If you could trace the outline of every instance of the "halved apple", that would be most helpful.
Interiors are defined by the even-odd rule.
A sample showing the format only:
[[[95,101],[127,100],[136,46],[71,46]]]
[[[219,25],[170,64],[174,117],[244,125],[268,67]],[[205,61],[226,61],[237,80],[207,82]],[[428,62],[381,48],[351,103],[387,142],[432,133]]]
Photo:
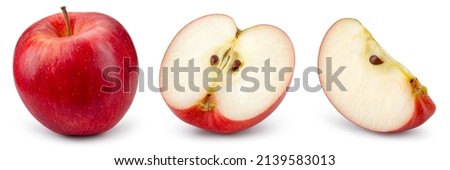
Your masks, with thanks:
[[[196,19],[184,27],[176,36],[168,48],[161,65],[160,84],[163,98],[170,108],[180,119],[194,126],[218,133],[231,133],[243,130],[253,126],[267,117],[281,102],[291,81],[294,67],[294,48],[289,38],[282,30],[270,25],[258,25],[242,30],[238,29],[233,19],[228,16],[220,14],[213,14]],[[270,63],[270,72],[264,68]],[[270,86],[266,86],[268,82]]]
[[[346,68],[340,71],[338,79],[342,83],[343,87],[337,86],[340,84],[334,84],[327,75],[332,75],[322,73],[319,76],[324,92],[330,101],[339,112],[350,121],[362,127],[373,131],[382,132],[399,132],[419,126],[432,116],[436,109],[435,105],[427,94],[427,90],[425,86],[421,85],[417,78],[403,66],[392,58],[375,40],[369,32],[358,20],[346,18],[338,21],[329,29],[324,38],[320,50],[318,60],[318,68],[323,71],[336,72],[340,68]]]

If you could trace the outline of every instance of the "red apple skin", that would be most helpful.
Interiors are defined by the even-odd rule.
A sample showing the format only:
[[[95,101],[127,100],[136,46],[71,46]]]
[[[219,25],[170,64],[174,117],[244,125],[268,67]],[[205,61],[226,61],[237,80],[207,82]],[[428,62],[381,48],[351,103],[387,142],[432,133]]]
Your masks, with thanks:
[[[269,116],[280,104],[284,98],[287,92],[284,92],[271,106],[257,116],[253,118],[246,120],[241,120],[237,121],[235,120],[231,120],[223,116],[217,108],[213,110],[208,111],[204,111],[197,105],[192,107],[188,109],[177,109],[169,105],[169,107],[176,116],[185,122],[192,125],[205,130],[218,133],[227,134],[235,133],[252,127],[260,122]]]
[[[398,133],[415,128],[421,125],[427,121],[434,113],[436,109],[436,107],[434,103],[427,93],[428,92],[426,92],[419,94],[415,95],[415,102],[414,111],[411,117],[407,123],[406,123],[401,127],[397,129],[389,131],[384,131],[380,133]],[[368,129],[361,125],[357,123],[356,123],[346,116],[340,110],[336,110],[348,120],[360,127],[367,130],[375,132],[381,132],[372,129]],[[325,93],[327,99],[331,101],[330,97]],[[321,81],[322,86],[325,83]],[[336,108],[337,108],[333,103],[331,104]],[[325,89],[325,87],[322,88]]]
[[[38,121],[50,130],[63,135],[94,135],[107,131],[116,125],[124,115],[132,103],[137,87],[138,75],[134,73],[128,74],[124,73],[124,58],[128,58],[130,65],[137,68],[138,62],[136,51],[129,35],[123,26],[117,21],[111,17],[100,13],[69,13],[70,24],[73,35],[67,36],[66,26],[62,14],[56,14],[43,19],[30,26],[22,35],[17,43],[14,55],[13,70],[16,88],[25,106]],[[113,87],[114,83],[104,80],[103,69],[112,66],[120,68],[120,72],[113,76],[121,81],[120,90],[113,92],[102,92],[102,86]],[[124,90],[125,83],[129,83],[129,91]]]
[[[360,127],[374,132],[389,133],[398,133],[418,127],[427,121],[434,113],[436,109],[436,107],[434,103],[431,99],[427,94],[423,94],[425,95],[420,95],[415,97],[415,102],[414,111],[411,117],[407,123],[406,123],[401,127],[395,130],[387,131],[377,131],[372,129],[368,129],[361,125],[357,123],[356,123],[346,116],[339,109],[338,112],[342,115],[348,120]],[[329,101],[331,99],[330,98],[326,93],[326,95]],[[332,105],[336,108],[337,108],[333,103]]]
[[[433,115],[436,110],[436,106],[425,90],[421,93],[414,95],[415,100],[414,111],[409,121],[399,128],[394,130],[388,131],[377,131],[372,129],[368,129],[361,125],[357,123],[356,123],[346,116],[340,110],[336,110],[343,116],[348,120],[355,124],[356,125],[364,129],[375,132],[388,133],[398,133],[418,127],[424,123]],[[331,100],[327,93],[325,93],[327,99],[331,101]],[[321,81],[322,86],[325,83]],[[336,108],[337,108],[333,103],[331,104]],[[415,88],[414,86],[411,88]],[[325,87],[322,88],[325,89]],[[422,89],[424,88],[423,86]]]
[[[436,109],[436,107],[434,103],[431,99],[427,94],[422,94],[415,97],[415,109],[413,114],[409,121],[403,126],[400,128],[396,130],[392,131],[392,133],[402,132],[407,130],[412,129],[421,125],[429,119],[434,113]]]

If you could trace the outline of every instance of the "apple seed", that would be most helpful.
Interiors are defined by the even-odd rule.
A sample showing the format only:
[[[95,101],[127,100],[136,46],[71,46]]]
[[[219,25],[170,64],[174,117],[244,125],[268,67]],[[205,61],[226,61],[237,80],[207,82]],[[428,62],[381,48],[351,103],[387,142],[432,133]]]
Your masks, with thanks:
[[[371,64],[375,65],[379,65],[383,63],[383,61],[376,55],[372,55],[369,60]]]
[[[233,70],[231,71],[236,71],[238,69],[240,69],[238,68],[242,65],[241,64],[240,60],[237,59],[235,60],[234,61],[231,68]]]
[[[218,60],[219,60],[218,56],[214,54],[214,55],[211,56],[210,61],[211,65],[213,65],[217,64]]]

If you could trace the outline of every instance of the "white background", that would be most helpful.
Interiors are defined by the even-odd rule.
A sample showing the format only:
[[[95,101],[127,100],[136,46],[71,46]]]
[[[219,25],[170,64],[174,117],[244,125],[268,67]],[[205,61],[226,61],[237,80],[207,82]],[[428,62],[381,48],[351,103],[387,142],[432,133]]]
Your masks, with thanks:
[[[326,167],[264,166],[228,167],[215,167],[213,168],[307,169],[427,169],[431,167],[448,168],[450,116],[448,93],[448,78],[450,26],[449,21],[450,11],[446,3],[427,1],[418,2],[370,1],[311,1],[307,2],[287,1],[233,1],[225,0],[209,1],[181,0],[139,1],[103,1],[99,0],[83,1],[0,1],[0,106],[1,110],[0,119],[0,169],[150,169],[155,167],[136,166],[132,167],[114,166],[114,157],[143,157],[176,155],[180,157],[187,156],[211,156],[215,154],[220,156],[243,157],[256,160],[257,154],[336,154],[336,165]],[[317,55],[322,38],[330,26],[339,19],[345,17],[357,18],[365,25],[381,45],[396,59],[414,73],[429,90],[429,94],[437,106],[436,114],[419,128],[398,134],[380,134],[364,130],[350,123],[339,114],[326,98],[323,92],[310,93],[303,90],[287,94],[285,99],[274,113],[261,123],[246,131],[231,135],[217,135],[197,129],[179,120],[166,106],[160,94],[149,90],[138,93],[129,111],[116,127],[104,134],[90,137],[75,138],[58,135],[48,130],[33,118],[21,101],[16,91],[12,71],[12,62],[15,45],[22,32],[29,26],[43,17],[60,12],[61,5],[67,5],[69,11],[94,11],[108,14],[122,23],[133,38],[142,68],[152,67],[158,70],[166,48],[179,30],[190,21],[204,15],[214,13],[223,13],[232,16],[241,29],[257,24],[272,24],[284,30],[292,39],[296,52],[296,67],[294,78],[302,78],[302,73],[305,68],[316,65]],[[177,167],[167,166],[156,168],[176,169],[209,169],[213,167]],[[310,84],[318,83],[318,76],[310,75]],[[156,72],[153,78],[153,84],[158,78]]]

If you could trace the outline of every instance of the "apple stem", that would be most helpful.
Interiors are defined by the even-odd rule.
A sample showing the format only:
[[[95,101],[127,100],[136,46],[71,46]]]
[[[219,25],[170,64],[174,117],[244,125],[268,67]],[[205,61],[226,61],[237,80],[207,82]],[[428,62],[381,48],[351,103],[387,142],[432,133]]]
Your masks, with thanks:
[[[63,14],[66,27],[66,34],[67,36],[71,36],[72,34],[70,27],[70,23],[68,13],[66,9],[66,6],[62,6],[61,9]]]

